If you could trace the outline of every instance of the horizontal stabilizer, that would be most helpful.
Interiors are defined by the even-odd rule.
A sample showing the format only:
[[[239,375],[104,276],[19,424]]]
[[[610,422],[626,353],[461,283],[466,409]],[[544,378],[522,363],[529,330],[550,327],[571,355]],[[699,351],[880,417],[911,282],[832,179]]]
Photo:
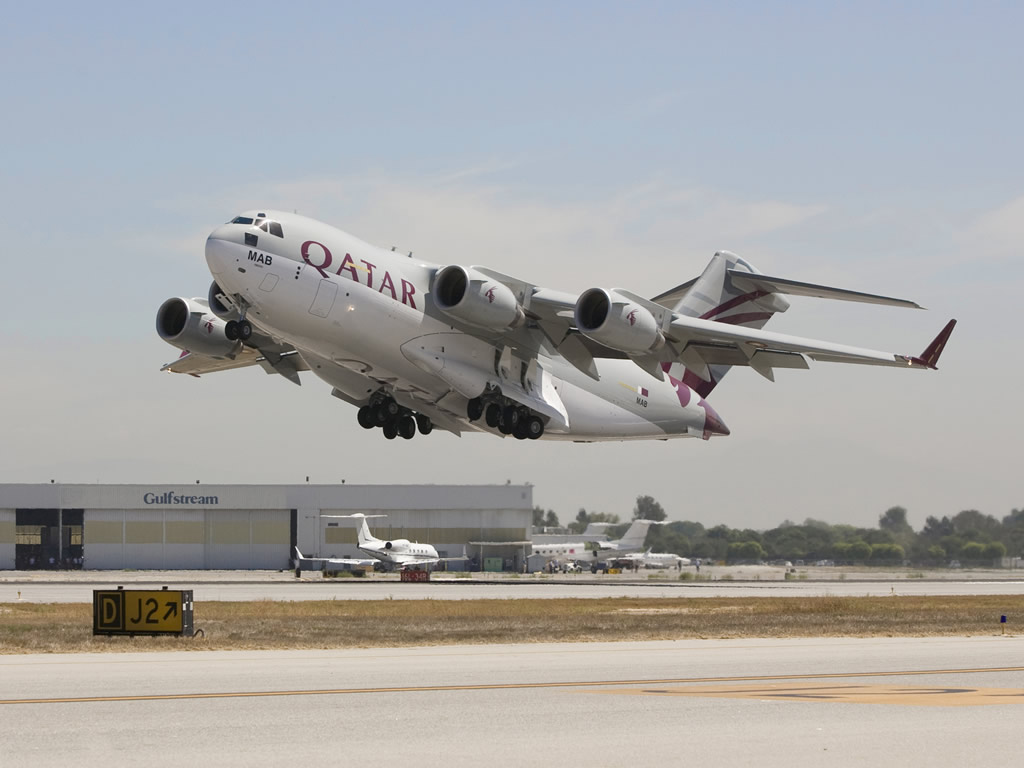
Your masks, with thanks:
[[[736,269],[729,269],[728,273],[734,283],[745,289],[761,290],[767,292],[884,305],[920,309],[924,308],[912,301],[797,281],[758,274]]]

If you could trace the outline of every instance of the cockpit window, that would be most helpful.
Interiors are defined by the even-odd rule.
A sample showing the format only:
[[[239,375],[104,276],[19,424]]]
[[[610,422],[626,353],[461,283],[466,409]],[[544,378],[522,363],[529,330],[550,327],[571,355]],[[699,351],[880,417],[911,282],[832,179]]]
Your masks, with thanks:
[[[237,216],[229,222],[233,224],[250,225],[257,227],[263,231],[278,237],[283,238],[283,230],[281,224],[275,221],[266,218],[264,214],[258,214],[256,218],[241,216]]]
[[[257,226],[262,230],[278,237],[283,237],[283,229],[279,223],[271,220],[257,220],[256,226]]]

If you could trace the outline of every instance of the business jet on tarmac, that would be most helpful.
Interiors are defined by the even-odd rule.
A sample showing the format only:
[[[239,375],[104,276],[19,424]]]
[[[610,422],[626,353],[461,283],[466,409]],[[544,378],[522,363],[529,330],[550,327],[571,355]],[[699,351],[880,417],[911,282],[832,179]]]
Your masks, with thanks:
[[[291,213],[254,210],[235,217],[208,236],[204,255],[214,279],[206,298],[170,298],[159,308],[155,325],[161,338],[185,352],[162,370],[195,375],[254,365],[300,384],[299,372],[309,370],[332,386],[332,395],[357,407],[360,426],[381,429],[388,439],[429,433],[435,426],[456,434],[476,430],[517,437],[589,441],[709,437],[731,433],[706,398],[732,366],[747,366],[773,382],[776,368],[809,368],[807,360],[934,369],[956,321],[950,321],[920,355],[901,355],[764,331],[767,320],[789,307],[783,293],[920,309],[914,302],[766,276],[735,254],[718,251],[700,276],[649,300],[623,289],[590,288],[577,295],[556,292],[479,266],[433,264],[368,244],[329,225]]]
[[[532,548],[532,554],[544,556],[548,561],[553,560],[564,561],[571,560],[595,563],[618,558],[626,554],[642,550],[650,525],[660,524],[654,521],[638,519],[633,521],[622,538],[612,541],[602,541],[536,544]]]
[[[404,569],[421,566],[430,567],[442,562],[464,561],[468,559],[466,555],[455,557],[441,557],[433,545],[411,542],[407,539],[382,540],[373,536],[370,531],[366,519],[376,517],[386,517],[386,515],[367,515],[363,513],[354,513],[346,515],[322,515],[322,517],[339,518],[353,518],[360,521],[357,531],[357,545],[359,550],[383,562],[389,566]]]

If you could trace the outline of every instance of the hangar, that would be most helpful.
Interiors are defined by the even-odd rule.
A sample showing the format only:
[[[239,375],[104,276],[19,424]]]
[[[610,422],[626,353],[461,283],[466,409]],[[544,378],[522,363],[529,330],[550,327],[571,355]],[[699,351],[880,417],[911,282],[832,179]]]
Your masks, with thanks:
[[[370,528],[380,538],[404,538],[434,545],[441,556],[457,557],[465,550],[472,559],[467,568],[520,569],[525,555],[521,544],[530,538],[533,502],[531,485],[460,486],[430,485],[120,485],[52,484],[0,484],[0,569],[67,568],[114,569],[289,569],[297,546],[306,557],[357,557],[355,522],[325,517],[356,512],[385,515]]]

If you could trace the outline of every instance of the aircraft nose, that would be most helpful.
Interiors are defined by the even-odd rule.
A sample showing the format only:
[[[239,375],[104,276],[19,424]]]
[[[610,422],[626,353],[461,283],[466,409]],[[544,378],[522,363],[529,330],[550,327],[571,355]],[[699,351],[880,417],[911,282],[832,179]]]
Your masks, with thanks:
[[[230,253],[231,231],[227,224],[214,230],[208,237],[205,249],[205,255],[208,266],[212,274],[217,275],[226,270],[230,259]]]
[[[714,409],[706,401],[702,400],[699,405],[705,410],[705,421],[703,433],[703,438],[708,439],[713,435],[719,435],[728,436],[731,432],[724,422]]]

